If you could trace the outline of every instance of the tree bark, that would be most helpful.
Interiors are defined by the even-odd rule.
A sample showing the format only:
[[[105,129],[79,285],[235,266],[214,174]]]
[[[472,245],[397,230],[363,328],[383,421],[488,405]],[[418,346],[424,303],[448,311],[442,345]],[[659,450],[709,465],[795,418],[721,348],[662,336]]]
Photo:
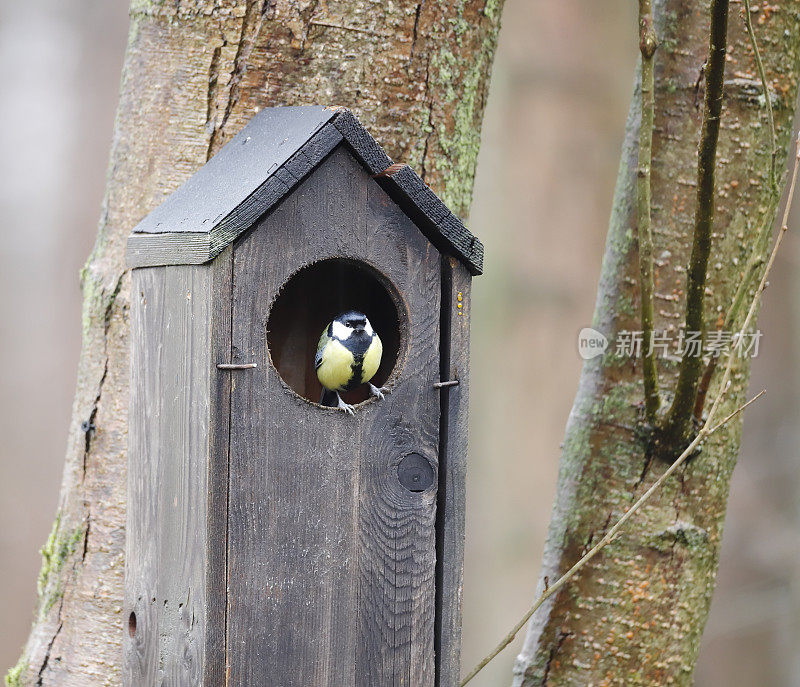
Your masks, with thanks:
[[[716,434],[647,504],[618,539],[599,554],[571,583],[552,597],[533,619],[514,671],[513,685],[690,685],[715,580],[730,479],[738,453],[741,424],[740,417]],[[666,469],[667,463],[646,457],[645,442],[636,431],[643,398],[641,361],[614,354],[614,340],[621,331],[640,331],[636,220],[637,147],[641,91],[638,76],[624,144],[593,325],[612,341],[609,353],[585,363],[563,444],[558,485],[537,595],[571,566]],[[653,4],[659,43],[656,59],[655,124],[653,142],[652,197],[655,274],[655,328],[676,335],[684,320],[686,270],[692,243],[698,141],[703,88],[700,72],[708,51],[709,3],[698,0],[656,0]],[[704,315],[706,330],[713,330],[722,322],[763,222],[775,220],[769,185],[771,147],[760,81],[742,17],[742,3],[731,2],[724,103],[719,144],[715,218]],[[771,92],[783,165],[795,108],[800,61],[800,1],[783,0],[758,7],[754,20]],[[743,401],[749,377],[749,359],[737,364],[722,417]],[[677,378],[678,357],[657,363],[666,400]],[[714,397],[718,372],[708,397]]]
[[[134,225],[213,155],[262,107],[284,104],[336,104],[350,106],[395,160],[410,163],[457,214],[469,211],[482,120],[503,0],[457,0],[449,4],[409,0],[376,4],[367,0],[132,0],[129,38],[105,196],[96,246],[83,272],[83,344],[58,511],[53,531],[43,550],[39,605],[23,656],[6,678],[9,685],[50,685],[83,687],[120,684],[127,435],[129,277],[124,264],[125,240]]]

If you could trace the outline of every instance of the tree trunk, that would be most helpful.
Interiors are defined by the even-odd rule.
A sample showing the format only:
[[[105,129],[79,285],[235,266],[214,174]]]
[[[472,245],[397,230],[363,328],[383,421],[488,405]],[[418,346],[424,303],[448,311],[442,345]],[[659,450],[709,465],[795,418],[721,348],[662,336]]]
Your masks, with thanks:
[[[740,417],[712,437],[647,504],[622,533],[535,615],[514,671],[513,685],[690,685],[714,585],[731,474],[739,451]],[[545,551],[539,591],[566,571],[668,467],[663,461],[646,459],[643,442],[636,431],[643,399],[641,360],[615,355],[614,340],[621,331],[640,331],[636,215],[636,183],[640,88],[638,77],[625,140],[593,324],[611,340],[609,352],[585,364],[564,440],[558,487]],[[655,272],[655,328],[676,336],[683,322],[686,268],[692,243],[698,141],[704,86],[700,78],[708,47],[709,3],[696,0],[657,0],[653,3],[660,45],[656,53],[655,120],[652,177]],[[769,192],[770,143],[761,85],[743,21],[743,2],[731,2],[724,106],[718,154],[717,205],[705,308],[706,328],[713,331],[724,316],[762,223],[775,219]],[[771,88],[780,148],[779,165],[783,165],[796,102],[800,47],[800,1],[783,0],[756,8],[753,18]],[[743,401],[749,376],[749,360],[737,364],[722,417]],[[663,390],[674,389],[678,361],[657,361]]]
[[[83,272],[83,344],[59,506],[53,533],[43,549],[39,605],[23,656],[6,678],[9,685],[49,685],[85,687],[120,684],[127,435],[129,276],[124,267],[124,243],[133,226],[196,170],[262,107],[283,104],[337,104],[350,106],[395,160],[410,163],[456,213],[468,213],[483,114],[503,0],[461,0],[449,4],[409,0],[376,4],[367,0],[190,0],[183,1],[132,0],[129,39],[103,209],[96,246]]]

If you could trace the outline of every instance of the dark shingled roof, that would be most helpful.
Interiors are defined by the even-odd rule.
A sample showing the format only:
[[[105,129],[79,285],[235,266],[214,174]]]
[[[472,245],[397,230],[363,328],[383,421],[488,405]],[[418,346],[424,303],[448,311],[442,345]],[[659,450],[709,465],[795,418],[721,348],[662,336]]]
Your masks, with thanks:
[[[483,270],[483,245],[407,165],[394,163],[348,109],[338,107],[298,106],[263,109],[207,163],[136,226],[128,240],[127,259],[130,267],[176,264],[201,264],[212,259],[282,199],[330,153],[343,143],[387,193],[417,225],[426,237],[441,251],[460,258],[474,275]]]

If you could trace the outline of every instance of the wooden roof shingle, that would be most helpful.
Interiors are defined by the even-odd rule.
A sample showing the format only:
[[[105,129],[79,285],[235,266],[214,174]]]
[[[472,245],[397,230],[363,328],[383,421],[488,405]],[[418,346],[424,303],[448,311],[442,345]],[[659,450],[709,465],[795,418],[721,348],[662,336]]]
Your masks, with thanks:
[[[204,263],[212,259],[281,200],[329,154],[340,145],[344,145],[440,251],[458,257],[474,275],[483,271],[483,245],[407,165],[395,164],[349,110],[339,107],[293,106],[263,109],[222,149],[134,228],[128,240],[127,261],[130,267]]]

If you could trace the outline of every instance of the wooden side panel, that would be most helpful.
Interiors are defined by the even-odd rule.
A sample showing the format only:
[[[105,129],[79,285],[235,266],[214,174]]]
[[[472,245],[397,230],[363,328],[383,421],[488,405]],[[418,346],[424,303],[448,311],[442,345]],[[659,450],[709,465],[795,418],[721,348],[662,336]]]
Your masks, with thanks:
[[[207,587],[207,627],[205,639],[206,657],[204,668],[205,685],[212,687],[225,685],[226,667],[227,558],[228,474],[230,419],[231,372],[217,369],[216,364],[230,362],[231,350],[231,305],[233,248],[228,246],[210,265],[212,283],[210,376],[211,420],[209,440],[208,483],[208,515],[205,544],[207,553],[206,583]]]
[[[125,685],[139,687],[167,685],[186,686],[201,684],[209,659],[220,661],[220,655],[209,654],[208,613],[220,603],[220,590],[209,590],[209,475],[212,469],[209,434],[213,271],[209,266],[177,266],[134,271],[132,286],[132,364],[127,547],[126,610],[136,614],[135,630],[131,621],[125,647]]]
[[[158,409],[152,405],[159,396],[161,367],[160,362],[161,351],[160,338],[153,333],[163,331],[165,267],[133,270],[131,282],[131,371],[129,418],[128,496],[126,531],[126,561],[124,602],[127,624],[123,637],[123,683],[127,686],[157,684],[158,666],[158,614],[156,594],[158,571],[159,521],[158,504],[153,495],[158,493],[158,467],[160,460]]]
[[[417,494],[399,485],[396,467],[408,452],[423,455],[436,470],[439,439],[439,396],[432,386],[439,374],[440,254],[344,149],[337,150],[270,215],[234,246],[232,340],[233,362],[255,362],[259,367],[232,373],[228,565],[228,673],[230,686],[273,685],[277,687],[410,685],[426,687],[434,685],[434,595],[436,486]],[[289,275],[304,265],[329,257],[350,257],[367,261],[405,295],[408,317],[400,327],[405,349],[391,382],[392,392],[382,401],[371,400],[358,407],[354,417],[309,403],[288,390],[268,360],[266,326],[270,304]]]
[[[443,258],[441,380],[459,380],[458,386],[441,389],[442,416],[440,444],[440,466],[437,521],[437,578],[436,629],[437,687],[457,687],[460,680],[461,629],[466,497],[466,468],[468,445],[468,420],[470,337],[470,297],[471,275],[461,261],[449,256]]]

